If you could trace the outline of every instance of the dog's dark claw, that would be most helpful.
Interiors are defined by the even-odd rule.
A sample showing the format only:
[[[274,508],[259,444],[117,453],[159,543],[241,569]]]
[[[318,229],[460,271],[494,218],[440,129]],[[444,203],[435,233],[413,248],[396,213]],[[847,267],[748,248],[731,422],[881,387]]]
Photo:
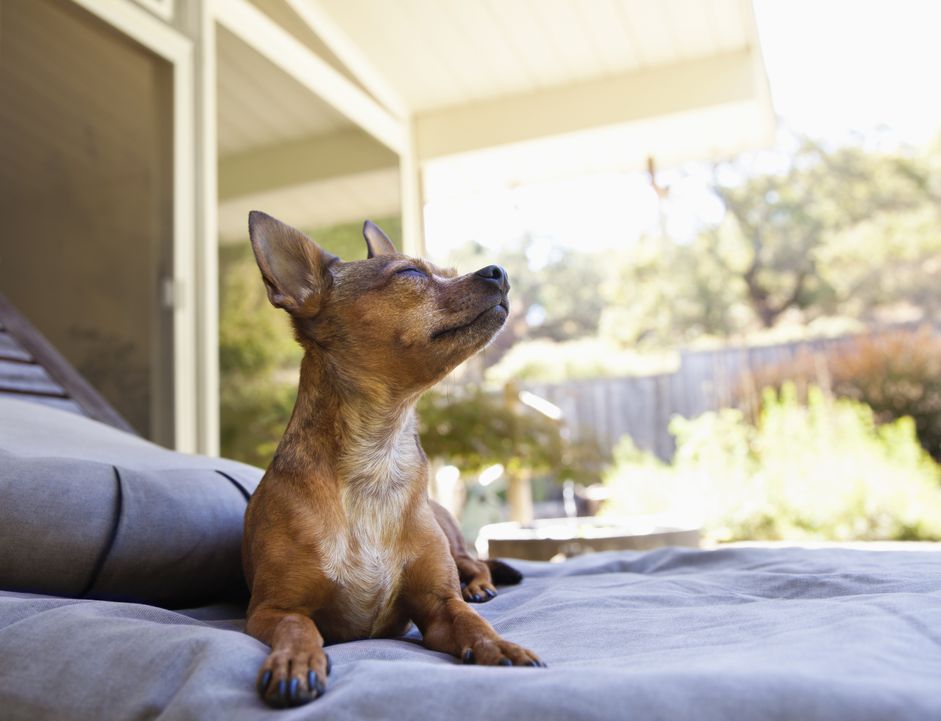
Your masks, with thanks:
[[[485,592],[491,599],[496,597],[497,596],[497,592],[491,589],[485,589]]]
[[[287,685],[286,681],[282,679],[282,680],[278,682],[278,696],[281,701],[285,701],[287,697]]]
[[[272,671],[268,670],[263,674],[259,680],[257,687],[260,694],[264,695],[271,680],[272,676]]]
[[[475,602],[480,602],[481,598],[479,594],[472,594],[470,597],[471,600]]]
[[[326,658],[326,674],[329,676],[331,672],[332,668],[332,662],[331,658],[329,654],[325,654]]]
[[[327,689],[326,684],[320,680],[320,676],[318,676],[316,671],[311,671],[310,674],[313,675],[313,681],[310,682],[310,675],[308,675],[308,681],[310,684],[310,690],[314,697],[322,696]]]
[[[290,700],[293,705],[298,699],[299,683],[299,679],[293,677],[290,681],[288,694]]]
[[[511,660],[507,658],[501,658],[499,662],[498,661],[498,665],[503,666],[512,666],[513,664]]]
[[[527,663],[524,665],[531,667],[538,667],[540,666],[540,662],[534,660]]]
[[[475,664],[473,650],[469,648],[464,651],[462,658],[462,662],[465,664]]]

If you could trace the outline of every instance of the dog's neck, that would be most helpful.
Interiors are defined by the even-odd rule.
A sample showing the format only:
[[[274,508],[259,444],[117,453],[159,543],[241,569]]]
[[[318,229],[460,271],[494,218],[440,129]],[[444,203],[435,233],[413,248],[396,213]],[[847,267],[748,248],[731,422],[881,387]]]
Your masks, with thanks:
[[[370,494],[380,493],[407,485],[413,481],[424,461],[417,442],[414,408],[418,395],[398,397],[381,385],[366,386],[343,375],[321,356],[308,351],[302,359],[298,395],[294,410],[273,462],[293,476],[307,472],[327,474],[347,488]]]

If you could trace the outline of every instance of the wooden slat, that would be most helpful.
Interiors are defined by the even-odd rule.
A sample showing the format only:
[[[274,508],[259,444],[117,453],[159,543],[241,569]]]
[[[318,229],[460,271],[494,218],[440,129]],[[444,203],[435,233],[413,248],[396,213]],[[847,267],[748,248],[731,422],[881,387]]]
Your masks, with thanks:
[[[4,360],[22,362],[32,362],[33,358],[11,335],[0,328],[0,360]]]
[[[27,352],[29,352],[48,374],[54,384],[65,391],[60,395],[67,395],[78,404],[89,417],[95,419],[131,433],[136,433],[123,417],[82,377],[42,334],[23,317],[1,292],[0,294],[0,318],[9,332]],[[4,363],[9,366],[31,367],[26,364]],[[14,386],[6,390],[19,391]],[[31,392],[27,390],[18,392]]]
[[[86,415],[78,404],[71,399],[58,397],[31,395],[26,395],[15,393],[8,393],[0,390],[0,398],[9,398],[15,400],[23,400],[63,410],[84,416]]]
[[[6,361],[0,360],[0,390],[34,395],[57,396],[63,397],[67,395],[63,387],[52,379],[43,367],[37,364]]]

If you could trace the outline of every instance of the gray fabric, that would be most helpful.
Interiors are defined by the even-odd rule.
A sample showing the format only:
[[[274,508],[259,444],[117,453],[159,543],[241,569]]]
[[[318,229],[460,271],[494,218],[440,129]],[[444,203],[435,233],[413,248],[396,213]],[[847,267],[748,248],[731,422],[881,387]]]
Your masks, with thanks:
[[[256,474],[258,469],[231,460],[180,453],[169,450],[136,436],[87,418],[38,404],[0,398],[0,449],[25,457],[54,457],[103,462],[137,470],[156,470],[201,468],[211,470],[221,470],[249,478]]]
[[[177,613],[146,606],[0,594],[0,708],[4,719],[186,719],[246,721],[256,719],[389,719],[414,721],[528,719],[646,719],[846,721],[941,718],[941,555],[935,553],[740,548],[708,552],[668,549],[642,554],[597,554],[556,565],[519,563],[528,578],[479,609],[507,637],[537,650],[550,665],[548,670],[467,667],[406,640],[373,640],[331,646],[334,669],[328,693],[309,706],[287,711],[269,711],[256,696],[252,685],[267,648],[241,632],[240,607],[219,605]]]
[[[239,556],[245,501],[262,476],[261,470],[230,461],[176,453],[90,419],[35,404],[0,399],[0,588],[91,598],[141,601],[172,606],[205,602],[245,592]]]
[[[90,584],[92,571],[110,540],[114,526],[116,477],[113,467],[104,464],[86,463],[78,464],[71,459],[49,458],[24,459],[0,450],[0,588],[34,590],[50,593],[78,594]]]

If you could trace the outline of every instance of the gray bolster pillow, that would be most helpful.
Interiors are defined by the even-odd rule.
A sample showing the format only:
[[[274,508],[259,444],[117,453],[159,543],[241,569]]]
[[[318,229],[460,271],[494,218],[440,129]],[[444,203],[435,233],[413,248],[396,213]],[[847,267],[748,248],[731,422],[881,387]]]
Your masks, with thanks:
[[[0,589],[86,598],[132,601],[179,608],[246,595],[240,556],[243,518],[247,500],[262,476],[261,470],[236,462],[173,452],[85,417],[33,403],[0,399]]]

